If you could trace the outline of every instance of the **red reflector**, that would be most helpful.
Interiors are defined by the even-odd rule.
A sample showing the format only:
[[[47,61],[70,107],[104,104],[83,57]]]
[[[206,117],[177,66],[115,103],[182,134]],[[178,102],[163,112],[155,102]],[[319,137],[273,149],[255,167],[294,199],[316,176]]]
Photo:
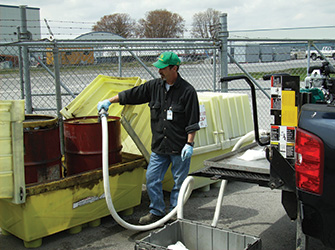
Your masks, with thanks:
[[[296,135],[296,145],[295,149],[296,153],[296,160],[295,164],[296,176],[296,184],[299,189],[314,193],[321,195],[322,193],[323,180],[324,146],[322,140],[318,137],[302,129],[297,128]]]

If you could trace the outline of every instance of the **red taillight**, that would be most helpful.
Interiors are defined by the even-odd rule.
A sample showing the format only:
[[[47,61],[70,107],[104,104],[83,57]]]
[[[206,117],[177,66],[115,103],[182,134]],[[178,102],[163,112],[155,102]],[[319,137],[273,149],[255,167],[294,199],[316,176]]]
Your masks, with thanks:
[[[296,157],[295,167],[296,173],[296,184],[299,189],[314,193],[321,195],[322,193],[323,180],[324,146],[322,140],[318,137],[302,129],[298,128],[296,132],[296,147],[295,145]]]

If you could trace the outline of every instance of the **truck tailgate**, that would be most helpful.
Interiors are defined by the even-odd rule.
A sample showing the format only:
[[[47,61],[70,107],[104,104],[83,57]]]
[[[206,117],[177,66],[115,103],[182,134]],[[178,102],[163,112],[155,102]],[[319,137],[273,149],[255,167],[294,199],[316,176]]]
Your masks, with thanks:
[[[204,168],[191,173],[192,176],[207,177],[213,179],[221,179],[241,181],[245,182],[256,183],[262,186],[267,186],[270,179],[270,165],[269,161],[265,157],[265,151],[264,154],[264,158],[253,160],[248,161],[240,158],[246,153],[247,150],[262,150],[262,147],[255,143],[253,143],[236,150],[204,161]]]

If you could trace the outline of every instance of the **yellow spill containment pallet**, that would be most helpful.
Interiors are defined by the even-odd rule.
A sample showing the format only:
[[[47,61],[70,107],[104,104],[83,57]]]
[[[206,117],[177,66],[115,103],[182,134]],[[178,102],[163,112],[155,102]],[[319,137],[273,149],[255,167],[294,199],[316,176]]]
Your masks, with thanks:
[[[101,218],[110,215],[104,196],[104,189],[102,177],[102,170],[95,170],[64,178],[56,181],[34,185],[32,184],[27,186],[27,195],[25,204],[13,204],[9,199],[0,199],[0,226],[3,234],[12,234],[23,240],[26,247],[30,248],[42,245],[42,238],[55,233],[69,229],[71,233],[75,233],[80,232],[83,224],[88,223],[93,226],[98,226]],[[134,207],[141,203],[142,187],[146,162],[142,156],[126,154],[124,154],[122,163],[111,165],[109,169],[109,178],[111,194],[116,211],[131,214]]]

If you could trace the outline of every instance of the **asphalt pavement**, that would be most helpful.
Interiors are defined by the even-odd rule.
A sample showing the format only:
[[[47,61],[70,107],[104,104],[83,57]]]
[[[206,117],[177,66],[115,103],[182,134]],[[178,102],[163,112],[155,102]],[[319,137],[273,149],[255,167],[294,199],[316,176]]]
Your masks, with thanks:
[[[217,227],[249,235],[260,237],[263,250],[295,250],[295,234],[296,224],[288,218],[281,204],[281,192],[278,190],[273,190],[253,184],[238,182],[229,182],[225,191],[222,208]],[[150,232],[142,232],[132,231],[125,229],[119,225],[109,216],[102,218],[101,225],[93,228],[85,225],[79,234],[70,234],[66,231],[45,237],[41,247],[37,248],[39,250],[77,250],[134,249],[136,239],[140,240],[149,235]],[[212,222],[219,190],[219,185],[212,185],[209,190],[205,191],[200,189],[194,190],[184,209],[184,218],[201,224],[210,225]],[[140,205],[134,208],[134,213],[129,216],[123,218],[130,223],[137,224],[139,218],[148,212],[149,199],[143,186],[142,201]],[[23,241],[11,235],[4,236],[0,232],[0,250],[17,250],[26,249],[23,244]],[[323,247],[321,243],[314,239],[309,239],[309,246],[308,250],[330,250],[328,248]],[[168,200],[169,193],[166,193],[166,200]]]

